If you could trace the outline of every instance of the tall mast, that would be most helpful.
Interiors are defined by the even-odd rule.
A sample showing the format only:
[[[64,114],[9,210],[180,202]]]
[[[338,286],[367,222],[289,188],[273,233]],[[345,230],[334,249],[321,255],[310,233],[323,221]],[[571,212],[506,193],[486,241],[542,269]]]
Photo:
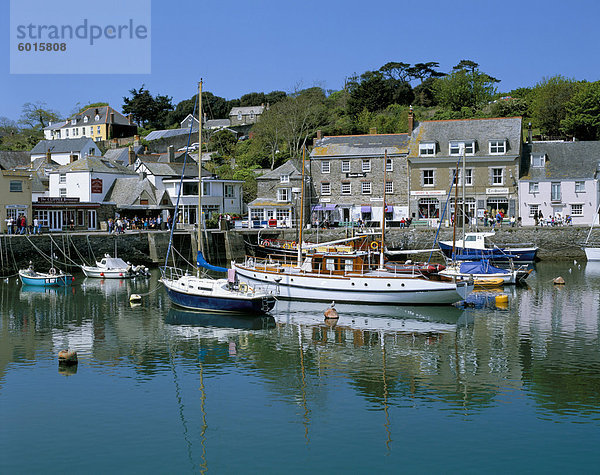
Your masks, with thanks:
[[[452,257],[453,262],[455,258],[456,236],[456,224],[457,220],[458,200],[458,177],[460,157],[456,164],[456,168],[454,177],[455,195],[454,207],[453,226],[453,236]],[[463,244],[464,247],[464,241]]]
[[[197,224],[198,222],[197,231],[197,246],[199,252],[203,252],[203,240],[201,228],[202,224],[202,193],[203,189],[202,184],[202,77],[198,87],[198,105],[199,126],[198,159],[198,201]]]
[[[466,204],[465,200],[466,174],[465,176],[466,170],[466,148],[464,143],[463,145],[463,151],[462,156],[463,160],[462,167],[462,214],[462,233],[463,247],[464,249],[465,231],[465,222],[466,218],[465,209]]]
[[[303,222],[304,218],[303,214],[304,206],[304,191],[305,169],[305,160],[306,150],[303,146],[302,164],[301,183],[301,190],[300,213],[300,219],[298,224],[299,228],[299,237],[297,245],[297,266],[300,267],[301,266],[302,254],[303,227]]]
[[[380,270],[384,270],[384,260],[385,238],[385,226],[386,204],[386,191],[387,169],[387,149],[385,149],[384,154],[384,160],[383,167],[384,171],[383,176],[383,196],[382,219],[382,230],[380,252]]]

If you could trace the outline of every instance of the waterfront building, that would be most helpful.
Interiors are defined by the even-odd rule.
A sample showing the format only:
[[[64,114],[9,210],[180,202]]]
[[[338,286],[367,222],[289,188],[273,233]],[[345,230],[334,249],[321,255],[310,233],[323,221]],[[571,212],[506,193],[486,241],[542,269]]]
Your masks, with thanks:
[[[600,141],[582,141],[580,142],[531,142],[524,145],[522,172],[519,184],[519,204],[523,225],[534,225],[536,214],[542,213],[544,224],[550,223],[553,216],[557,223],[565,224],[568,216],[571,224],[590,225],[593,220],[598,220],[597,211],[600,204],[598,195],[600,163]]]
[[[37,201],[33,203],[34,216],[40,220],[42,227],[52,231],[57,231],[65,229],[97,229],[100,222],[114,216],[115,203],[105,203],[105,198],[108,191],[117,178],[137,176],[135,172],[117,163],[100,157],[87,156],[83,158],[48,172],[49,181],[48,196],[38,197]]]
[[[7,232],[7,221],[10,217],[16,224],[16,219],[23,214],[26,218],[28,226],[32,223],[31,179],[31,173],[27,170],[7,170],[0,166],[0,228],[4,234]]]
[[[385,189],[386,197],[386,218],[392,226],[404,218],[408,218],[408,197],[407,158],[409,142],[409,134],[377,134],[374,129],[371,134],[365,135],[335,136],[322,136],[318,131],[313,150],[310,155],[310,168],[314,196],[311,202],[311,219],[313,223],[326,221],[331,225],[346,224],[359,221],[377,223],[381,221],[383,211],[384,171],[385,165],[386,177]],[[383,163],[387,151],[387,163]]]
[[[483,218],[484,212],[494,216],[500,210],[507,217],[518,216],[518,187],[519,169],[522,147],[520,117],[504,118],[424,121],[412,131],[408,157],[410,178],[410,214],[413,219],[435,226],[439,222],[447,196],[452,184],[458,161],[462,159],[463,147],[465,156],[464,179],[462,161],[458,168],[458,185],[465,184],[465,213],[470,217]],[[452,193],[445,219],[450,220],[454,212],[454,197]],[[462,202],[462,188],[459,192],[459,203]]]
[[[299,218],[301,182],[301,165],[292,160],[288,160],[284,164],[257,177],[257,198],[248,204],[248,219],[249,227],[293,227]],[[305,198],[305,203],[309,202]]]

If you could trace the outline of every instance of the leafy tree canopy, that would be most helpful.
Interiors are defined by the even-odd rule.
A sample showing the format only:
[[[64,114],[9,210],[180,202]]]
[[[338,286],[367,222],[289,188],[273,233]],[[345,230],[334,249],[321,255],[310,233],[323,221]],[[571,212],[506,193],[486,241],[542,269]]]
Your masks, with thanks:
[[[131,97],[123,97],[123,112],[126,114],[132,114],[134,121],[143,127],[158,128],[165,128],[168,113],[174,109],[171,97],[164,95],[159,95],[153,96],[143,85],[137,90],[134,88],[129,91]]]
[[[34,103],[28,102],[23,105],[21,118],[19,119],[19,123],[25,126],[33,129],[40,130],[47,126],[51,122],[55,122],[59,120],[58,113],[48,108],[45,102],[38,101]]]

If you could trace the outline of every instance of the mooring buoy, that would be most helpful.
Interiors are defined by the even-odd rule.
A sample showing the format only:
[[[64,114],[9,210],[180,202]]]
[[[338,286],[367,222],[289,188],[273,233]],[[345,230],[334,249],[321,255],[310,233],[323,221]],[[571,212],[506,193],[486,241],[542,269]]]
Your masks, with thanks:
[[[58,354],[59,364],[72,365],[77,364],[78,362],[77,356],[77,352],[73,350],[61,350]]]
[[[563,285],[565,284],[565,280],[560,276],[558,277],[557,277],[553,280],[553,284],[556,285]]]
[[[131,294],[129,300],[132,303],[137,303],[141,302],[142,298],[139,294]]]
[[[324,311],[324,315],[326,319],[338,319],[339,317],[338,313],[334,307],[335,307],[335,302],[332,302],[331,306]]]

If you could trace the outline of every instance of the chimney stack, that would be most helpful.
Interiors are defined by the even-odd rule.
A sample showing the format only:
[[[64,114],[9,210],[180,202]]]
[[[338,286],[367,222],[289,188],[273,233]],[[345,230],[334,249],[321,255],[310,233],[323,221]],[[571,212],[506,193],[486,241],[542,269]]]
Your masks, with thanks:
[[[528,124],[528,131],[527,142],[530,144],[532,141],[532,125],[530,121]]]
[[[170,163],[174,162],[174,147],[173,145],[169,145],[168,148],[168,160]]]
[[[77,160],[77,154],[74,154],[72,151],[69,157],[70,158],[69,163],[72,163]]]
[[[316,133],[316,140],[321,140],[323,136],[322,135],[322,130],[317,130]]]
[[[414,129],[414,114],[412,106],[412,104],[409,109],[408,116],[408,133],[411,135]]]
[[[130,166],[133,166],[135,162],[135,153],[132,146],[129,147],[128,156],[128,162]]]
[[[134,135],[134,137],[133,146],[137,146],[136,147],[140,145],[140,139],[139,135]]]
[[[371,127],[369,130],[369,134],[372,135],[376,135],[377,133],[377,128],[375,127]]]
[[[115,117],[114,112],[111,112],[110,115],[110,124],[114,124],[114,119]]]
[[[46,153],[46,158],[48,162],[51,160],[51,154],[50,150],[47,150]]]
[[[132,114],[129,114],[128,117],[129,125],[133,125],[133,121]]]

